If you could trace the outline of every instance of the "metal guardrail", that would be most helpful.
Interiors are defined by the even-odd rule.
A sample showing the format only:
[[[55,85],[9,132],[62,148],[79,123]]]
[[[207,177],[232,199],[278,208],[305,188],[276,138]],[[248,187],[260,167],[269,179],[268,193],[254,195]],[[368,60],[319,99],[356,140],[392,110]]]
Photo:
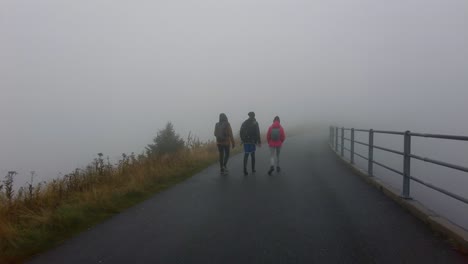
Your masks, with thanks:
[[[464,141],[468,141],[468,136],[447,135],[433,134],[413,133],[409,131],[404,132],[367,129],[341,128],[330,126],[330,135],[329,142],[331,146],[337,154],[340,146],[340,155],[344,158],[344,149],[350,152],[350,163],[354,165],[354,157],[357,156],[368,161],[368,165],[367,172],[369,177],[373,177],[373,165],[375,164],[386,169],[403,176],[402,191],[402,197],[406,199],[411,199],[410,194],[410,181],[412,180],[464,203],[468,205],[468,199],[414,177],[410,173],[411,163],[411,159],[414,159],[438,165],[465,172],[468,172],[468,167],[461,166],[416,155],[411,153],[411,137],[422,137]],[[400,151],[378,146],[374,144],[374,134],[383,134],[402,135],[404,138],[404,150]],[[380,162],[374,161],[373,154],[374,149],[377,149],[403,156],[403,171],[392,168]],[[355,132],[361,132],[368,133],[369,138],[367,143],[355,140]],[[359,144],[368,147],[367,157],[354,151],[355,144]],[[345,131],[350,131],[350,138],[345,138]],[[350,142],[348,148],[344,145],[345,140]],[[340,135],[341,144],[337,143]]]

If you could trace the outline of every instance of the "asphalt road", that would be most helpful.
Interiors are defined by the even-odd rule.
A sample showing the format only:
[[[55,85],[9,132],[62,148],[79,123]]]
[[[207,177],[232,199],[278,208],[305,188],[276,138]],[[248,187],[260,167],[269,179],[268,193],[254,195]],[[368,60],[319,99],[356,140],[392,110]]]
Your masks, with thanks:
[[[257,174],[244,177],[242,173],[242,159],[240,155],[233,157],[229,162],[230,174],[226,176],[219,175],[217,166],[213,166],[170,189],[161,193],[66,242],[59,247],[33,259],[31,263],[264,263],[468,263],[468,259],[452,249],[450,244],[438,238],[423,224],[377,190],[364,182],[341,163],[328,148],[324,140],[302,137],[287,139],[282,150],[282,174],[267,175],[269,156],[267,146],[257,152]]]

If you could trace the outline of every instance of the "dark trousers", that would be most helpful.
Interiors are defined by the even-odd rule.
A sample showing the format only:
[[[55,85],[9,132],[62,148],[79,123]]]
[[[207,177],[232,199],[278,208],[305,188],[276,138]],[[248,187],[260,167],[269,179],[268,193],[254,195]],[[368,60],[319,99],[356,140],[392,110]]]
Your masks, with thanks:
[[[217,145],[219,153],[219,161],[220,167],[221,169],[225,167],[226,167],[229,158],[230,150],[230,146],[228,145]]]
[[[252,171],[255,171],[255,152],[253,152],[247,153],[247,151],[244,155],[243,166],[244,164],[244,171],[248,170],[247,169],[247,166],[249,154],[250,154],[251,158],[251,163]]]

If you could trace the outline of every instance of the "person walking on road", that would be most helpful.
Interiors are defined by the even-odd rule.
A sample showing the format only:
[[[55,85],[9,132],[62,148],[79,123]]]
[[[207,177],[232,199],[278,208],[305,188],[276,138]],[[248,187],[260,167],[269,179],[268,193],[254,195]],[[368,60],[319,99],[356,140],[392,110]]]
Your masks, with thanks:
[[[219,116],[219,122],[215,126],[214,135],[216,138],[217,145],[219,153],[220,174],[224,174],[228,172],[226,167],[229,158],[230,150],[230,146],[235,147],[235,143],[231,127],[227,117],[223,112]]]
[[[255,112],[249,112],[248,114],[249,118],[243,122],[240,131],[240,135],[242,142],[244,146],[244,156],[243,165],[244,175],[248,175],[247,166],[249,155],[251,156],[251,163],[252,173],[256,173],[255,166],[255,158],[256,144],[261,148],[261,143],[260,132],[258,123],[255,118]]]
[[[280,123],[280,119],[277,115],[273,120],[273,124],[269,128],[267,134],[267,139],[270,150],[271,156],[270,154],[270,159],[271,165],[268,174],[271,175],[275,169],[275,165],[278,173],[281,171],[280,166],[280,154],[282,145],[286,137],[284,130]]]

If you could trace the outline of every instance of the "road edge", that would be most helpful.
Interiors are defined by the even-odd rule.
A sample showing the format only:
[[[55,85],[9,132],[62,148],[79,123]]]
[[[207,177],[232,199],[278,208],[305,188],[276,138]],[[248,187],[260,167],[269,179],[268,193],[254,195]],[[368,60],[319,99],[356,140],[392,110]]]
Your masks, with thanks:
[[[331,150],[341,162],[348,166],[353,172],[355,174],[361,177],[364,181],[378,189],[406,210],[430,227],[432,230],[446,238],[454,245],[457,250],[464,254],[468,254],[468,231],[465,230],[429,209],[415,199],[406,199],[401,196],[399,191],[376,177],[369,177],[365,171],[352,164],[333,150],[333,146],[328,144]]]

